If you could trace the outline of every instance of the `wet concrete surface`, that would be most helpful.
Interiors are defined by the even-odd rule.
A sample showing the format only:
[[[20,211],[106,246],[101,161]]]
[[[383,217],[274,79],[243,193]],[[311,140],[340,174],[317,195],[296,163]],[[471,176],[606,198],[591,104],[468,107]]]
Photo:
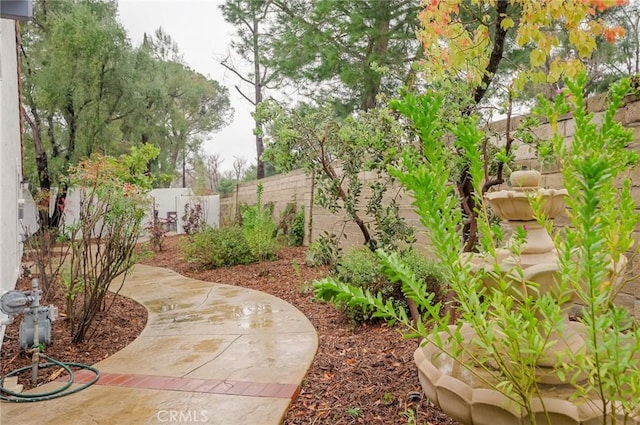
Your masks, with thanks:
[[[106,376],[124,376],[120,379],[102,379],[96,384],[78,393],[49,401],[34,403],[0,403],[0,424],[178,424],[182,423],[271,425],[281,423],[292,396],[290,389],[292,385],[299,386],[316,353],[317,347],[317,333],[306,317],[291,305],[271,295],[244,288],[189,279],[170,270],[137,264],[119,292],[145,305],[149,312],[146,328],[134,342],[119,352],[95,365]],[[52,382],[47,388],[62,385]],[[115,281],[112,289],[120,285]],[[229,391],[232,387],[241,390]],[[39,387],[38,392],[47,390]]]

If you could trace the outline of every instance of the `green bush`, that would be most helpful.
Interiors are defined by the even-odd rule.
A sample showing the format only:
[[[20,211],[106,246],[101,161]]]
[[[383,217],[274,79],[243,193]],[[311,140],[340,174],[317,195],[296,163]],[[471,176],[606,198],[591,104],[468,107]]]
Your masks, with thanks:
[[[386,300],[391,297],[395,285],[384,278],[380,264],[375,253],[371,251],[368,247],[363,246],[347,251],[339,260],[334,275],[337,280],[369,291],[373,293],[382,293]],[[374,311],[372,307],[364,305],[355,305],[351,306],[338,302],[337,307],[343,309],[349,318],[356,323],[361,323],[371,319]],[[401,299],[404,298],[400,292]]]
[[[216,229],[207,227],[204,231],[190,235],[182,247],[185,258],[188,262],[195,263],[204,268],[212,268],[230,266],[252,263],[256,260],[250,249],[242,229],[237,227],[229,227]]]
[[[350,249],[342,256],[338,262],[334,276],[341,281],[362,287],[379,288],[379,284],[382,284],[384,280],[379,262],[375,253],[365,246]],[[380,289],[373,291],[377,293]]]
[[[262,205],[262,196],[263,188],[261,184],[258,184],[257,193],[257,201],[256,205],[243,207],[242,212],[242,227],[247,243],[252,254],[258,261],[271,260],[275,258],[278,245],[276,238],[276,225],[273,219],[272,214],[273,209]]]
[[[334,234],[329,234],[325,232],[316,240],[312,242],[307,251],[306,256],[306,263],[308,266],[313,267],[324,265],[335,266],[340,256],[341,250],[338,243],[338,237]]]
[[[295,199],[293,201],[288,203],[284,209],[280,214],[280,219],[277,228],[278,239],[290,246],[302,246],[303,244],[305,231],[305,224],[304,207],[302,204],[299,209]]]
[[[400,282],[391,282],[384,274],[379,256],[364,246],[347,251],[339,260],[333,277],[339,281],[375,294],[380,293],[385,301],[392,300],[397,307],[407,308],[406,300]],[[415,275],[418,281],[423,283],[428,291],[435,294],[436,300],[440,297],[444,280],[443,275],[436,264],[425,255],[413,249],[404,252],[402,256],[404,263]],[[374,311],[372,306],[339,304],[339,307],[344,309],[349,318],[355,322],[360,323],[371,319]]]
[[[415,275],[419,282],[423,282],[428,292],[435,294],[436,301],[444,295],[444,288],[446,280],[442,269],[435,260],[431,258],[425,253],[419,251],[414,248],[406,251],[401,256],[404,262]]]
[[[305,217],[304,206],[301,206],[295,216],[288,233],[289,244],[292,246],[302,246],[304,241],[305,227]]]

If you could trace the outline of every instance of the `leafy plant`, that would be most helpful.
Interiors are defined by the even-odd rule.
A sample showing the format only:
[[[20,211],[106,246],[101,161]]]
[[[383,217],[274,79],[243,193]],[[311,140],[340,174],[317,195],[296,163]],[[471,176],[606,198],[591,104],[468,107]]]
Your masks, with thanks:
[[[162,252],[165,237],[167,232],[163,224],[158,217],[156,212],[155,205],[153,205],[153,209],[152,220],[146,224],[144,229],[149,237],[149,241],[154,251]]]
[[[362,409],[358,407],[350,407],[347,411],[350,417],[355,418],[359,417],[362,413]]]
[[[189,262],[194,263],[201,267],[206,268],[227,267],[242,264],[248,264],[256,261],[246,240],[245,235],[242,229],[238,227],[228,227],[216,229],[208,227],[203,231],[190,235],[183,245],[182,248],[185,258]]]
[[[398,300],[398,295],[400,295],[400,299],[404,297],[402,293],[397,293],[396,289],[399,289],[383,276],[381,266],[377,260],[377,256],[366,247],[359,247],[348,251],[340,258],[336,267],[336,271],[333,275],[340,281],[373,293],[380,293],[385,300],[393,299]],[[365,305],[349,305],[338,302],[337,307],[344,309],[350,320],[359,323],[370,320],[374,311],[373,307]],[[316,297],[322,298],[323,292],[318,290]]]
[[[553,140],[555,151],[559,153],[564,184],[571,195],[567,201],[571,226],[559,233],[555,240],[560,259],[560,285],[574,290],[582,306],[580,319],[587,329],[586,350],[575,354],[571,361],[561,365],[560,375],[565,376],[586,376],[585,382],[576,382],[576,395],[585,399],[597,394],[602,404],[603,417],[613,423],[626,422],[639,413],[637,408],[640,404],[640,366],[637,361],[640,351],[640,327],[630,311],[613,303],[629,279],[624,270],[627,260],[625,253],[638,253],[633,234],[640,220],[631,191],[631,180],[627,177],[621,178],[630,167],[638,163],[639,153],[626,148],[633,140],[633,132],[624,128],[614,118],[623,98],[631,89],[629,79],[613,85],[609,94],[610,104],[603,117],[601,126],[594,123],[593,114],[588,113],[582,93],[587,80],[582,76],[576,82],[568,81],[565,93],[553,103],[542,100],[538,111],[547,115],[553,128],[557,128],[557,121],[561,113],[571,112],[575,121],[576,133],[570,150],[562,141],[562,136],[556,133]]]
[[[383,395],[383,403],[386,405],[390,405],[394,403],[395,399],[394,394],[388,391],[385,391]]]
[[[314,179],[314,184],[317,189],[313,199],[316,204],[336,214],[343,214],[346,219],[356,225],[362,235],[364,244],[374,251],[377,246],[393,249],[404,243],[411,243],[413,239],[413,228],[400,216],[396,201],[401,192],[391,192],[395,178],[386,172],[386,167],[397,163],[402,145],[405,141],[402,128],[391,109],[380,107],[345,118],[337,117],[331,105],[326,104],[320,107],[305,105],[289,110],[272,102],[262,102],[256,114],[269,130],[275,142],[269,145],[263,156],[279,169],[285,171],[301,168]],[[367,183],[364,178],[367,171],[376,176]]]
[[[182,217],[182,225],[184,230],[186,234],[190,234],[199,232],[203,229],[206,224],[205,219],[204,210],[200,202],[191,203],[185,204],[184,209],[184,213]]]
[[[391,302],[398,308],[405,309],[409,308],[405,295],[402,290],[402,283],[396,280],[391,280],[385,275],[382,262],[376,253],[372,252],[367,247],[358,247],[348,251],[340,257],[334,272],[331,277],[341,282],[370,293],[379,295],[384,302]],[[436,300],[440,298],[445,283],[443,273],[426,255],[422,255],[414,249],[410,249],[401,254],[403,261],[427,291],[433,293]],[[375,308],[368,305],[346,303],[337,301],[337,307],[344,309],[350,319],[357,323],[373,319]],[[324,286],[322,282],[315,283],[317,297],[330,302],[335,294],[331,289],[332,285]]]
[[[306,296],[314,291],[313,283],[307,280],[305,280],[300,269],[300,265],[295,257],[292,261],[292,266],[297,279],[299,283],[299,292],[302,296]]]
[[[307,251],[306,256],[306,264],[312,267],[324,265],[328,265],[332,267],[336,265],[341,252],[338,241],[338,236],[334,234],[329,234],[324,232],[319,238],[312,242]]]
[[[134,249],[142,230],[142,222],[148,203],[146,193],[151,187],[152,180],[145,172],[147,163],[158,155],[158,149],[149,145],[145,145],[117,158],[94,155],[69,170],[69,185],[79,192],[78,222],[67,226],[71,250],[68,261],[68,273],[65,288],[65,295],[73,343],[83,342],[91,329],[97,329],[94,320],[99,312],[109,307],[104,304],[106,294],[111,282],[117,277],[128,272],[135,262]]]
[[[556,150],[561,153],[564,183],[570,195],[567,201],[572,226],[562,229],[554,238],[559,257],[559,268],[555,285],[550,291],[542,291],[539,285],[526,279],[522,267],[516,263],[509,274],[501,273],[489,215],[481,199],[477,198],[479,247],[485,261],[495,267],[484,271],[473,271],[468,256],[463,256],[462,215],[459,206],[460,200],[450,182],[451,178],[450,158],[463,153],[467,162],[475,193],[479,193],[484,180],[484,166],[479,148],[484,138],[473,117],[465,117],[449,125],[441,113],[442,94],[432,92],[420,97],[410,95],[398,108],[415,124],[423,146],[422,152],[408,151],[404,153],[404,168],[392,171],[406,188],[414,194],[415,204],[422,222],[428,230],[433,250],[441,264],[444,275],[456,297],[452,313],[443,314],[442,303],[434,303],[434,298],[398,254],[378,251],[385,273],[390,279],[401,281],[404,293],[421,307],[424,313],[418,322],[411,321],[405,310],[368,291],[329,278],[315,285],[328,297],[352,305],[375,306],[375,315],[407,326],[410,335],[421,336],[451,357],[491,388],[502,393],[507,401],[519,406],[533,425],[539,419],[551,425],[553,419],[546,410],[536,418],[533,407],[543,395],[539,383],[538,368],[540,359],[555,342],[551,335],[567,331],[565,307],[575,294],[583,305],[579,319],[587,331],[585,349],[577,352],[565,351],[556,368],[558,378],[575,388],[574,401],[591,403],[598,397],[604,423],[625,422],[638,413],[640,402],[640,368],[636,360],[640,354],[640,329],[629,311],[615,305],[614,301],[625,282],[622,267],[626,253],[633,248],[632,232],[640,221],[631,193],[629,180],[620,174],[638,160],[637,155],[625,148],[633,136],[613,119],[623,96],[629,89],[628,81],[615,85],[610,94],[611,103],[600,125],[594,124],[592,115],[587,113],[583,96],[586,79],[583,74],[576,82],[566,81],[567,87],[554,104],[542,103],[542,109],[555,129],[559,117],[570,111],[576,122],[576,131],[570,150],[560,135],[553,136]],[[541,197],[531,197],[531,205],[540,224],[551,226],[541,210]],[[510,249],[515,255],[523,247],[517,241]],[[450,144],[444,138],[445,130],[453,136]],[[463,336],[462,323],[471,330]],[[448,326],[452,319],[458,320],[458,326]],[[484,279],[491,279],[491,289],[484,284]]]
[[[272,208],[266,208],[262,203],[262,198],[263,188],[262,184],[258,184],[257,189],[257,203],[253,206],[243,207],[242,212],[242,228],[248,245],[252,254],[258,261],[271,260],[275,257],[277,248],[276,235],[276,226],[272,216]]]
[[[284,235],[288,235],[292,224],[295,218],[297,207],[295,200],[286,204],[284,209],[280,214],[280,218],[278,223],[277,228],[278,233]]]
[[[295,216],[288,233],[289,244],[292,246],[302,246],[304,241],[305,229],[305,215],[304,206],[301,206]]]
[[[407,422],[408,425],[413,425],[417,424],[417,422],[415,412],[413,409],[409,408],[409,409],[399,413],[399,415],[406,418]]]
[[[305,226],[304,206],[298,207],[295,201],[288,203],[280,215],[280,219],[277,228],[279,235],[286,235],[287,242],[289,246],[302,246],[304,240]]]

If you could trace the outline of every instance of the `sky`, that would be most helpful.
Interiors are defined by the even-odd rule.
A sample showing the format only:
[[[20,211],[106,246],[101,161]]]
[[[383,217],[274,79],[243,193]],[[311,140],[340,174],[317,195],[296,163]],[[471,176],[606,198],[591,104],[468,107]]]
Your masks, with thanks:
[[[230,51],[230,42],[233,37],[234,27],[225,22],[219,7],[225,0],[119,0],[118,4],[120,21],[127,31],[134,46],[138,46],[142,41],[144,32],[152,34],[159,26],[174,39],[183,55],[185,63],[198,72],[226,86],[229,90],[231,105],[235,112],[232,122],[220,131],[212,134],[202,147],[209,154],[218,153],[223,160],[221,170],[231,170],[234,156],[243,157],[252,164],[256,158],[255,141],[252,131],[254,124],[250,114],[253,108],[233,87],[239,83],[239,78],[218,64]]]

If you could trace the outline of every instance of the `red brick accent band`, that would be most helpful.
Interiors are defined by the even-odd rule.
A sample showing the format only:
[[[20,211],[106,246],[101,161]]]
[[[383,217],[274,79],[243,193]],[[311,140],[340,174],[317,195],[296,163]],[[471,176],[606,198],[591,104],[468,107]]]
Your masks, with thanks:
[[[204,379],[150,375],[107,373],[101,373],[100,378],[95,385],[163,390],[179,391],[242,396],[295,399],[300,391],[299,385],[293,384],[265,383],[211,379]],[[74,382],[78,384],[89,383],[95,376],[92,372],[85,370],[74,372]],[[58,381],[67,381],[67,377],[60,377]]]

